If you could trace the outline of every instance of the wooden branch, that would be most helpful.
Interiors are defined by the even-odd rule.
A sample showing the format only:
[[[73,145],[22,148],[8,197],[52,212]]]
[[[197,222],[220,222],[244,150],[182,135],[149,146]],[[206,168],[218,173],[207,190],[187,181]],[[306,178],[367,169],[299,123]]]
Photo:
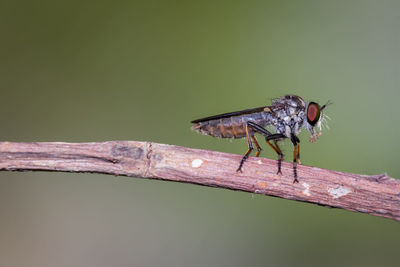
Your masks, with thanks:
[[[369,176],[339,172],[302,165],[298,166],[299,183],[293,184],[292,164],[282,162],[282,175],[276,175],[277,165],[275,160],[251,157],[245,162],[242,173],[236,173],[236,168],[242,156],[238,155],[146,142],[124,141],[112,141],[101,143],[22,143],[0,142],[0,171],[45,171],[86,172],[130,176],[190,183],[267,195],[345,209],[393,219],[400,222],[400,180],[394,179],[385,175]]]

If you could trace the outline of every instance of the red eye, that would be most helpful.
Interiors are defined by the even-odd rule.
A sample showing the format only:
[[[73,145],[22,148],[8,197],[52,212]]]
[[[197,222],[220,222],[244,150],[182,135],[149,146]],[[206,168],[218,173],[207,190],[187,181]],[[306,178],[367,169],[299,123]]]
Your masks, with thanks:
[[[313,102],[310,102],[307,109],[307,120],[309,124],[313,126],[318,122],[320,115],[320,107],[317,103]]]

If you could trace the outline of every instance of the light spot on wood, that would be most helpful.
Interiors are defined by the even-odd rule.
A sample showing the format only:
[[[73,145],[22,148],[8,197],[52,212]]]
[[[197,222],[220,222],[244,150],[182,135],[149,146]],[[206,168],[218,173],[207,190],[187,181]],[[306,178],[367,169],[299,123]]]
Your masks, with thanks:
[[[310,188],[309,184],[303,182],[302,185],[304,186],[305,190],[304,189],[302,193],[307,196],[310,196],[311,195],[309,190]]]
[[[351,189],[347,188],[343,186],[340,186],[336,188],[329,188],[328,191],[331,196],[335,199],[339,198],[346,195],[351,192]]]
[[[259,188],[266,188],[267,184],[264,182],[258,182],[257,184]]]
[[[261,162],[263,161],[259,160],[256,162],[260,165],[263,163]]]
[[[194,159],[191,164],[192,167],[194,168],[198,168],[203,164],[203,160],[199,159]]]

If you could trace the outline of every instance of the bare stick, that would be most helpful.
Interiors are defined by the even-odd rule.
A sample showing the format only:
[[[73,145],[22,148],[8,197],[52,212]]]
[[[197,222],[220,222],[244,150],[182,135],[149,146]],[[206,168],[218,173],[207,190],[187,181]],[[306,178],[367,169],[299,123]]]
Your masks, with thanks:
[[[385,175],[369,176],[339,172],[301,165],[298,166],[299,183],[293,184],[292,165],[288,163],[282,163],[282,175],[276,175],[277,165],[275,160],[260,158],[249,158],[244,165],[242,173],[237,173],[236,168],[242,156],[238,155],[146,142],[124,141],[113,141],[101,143],[22,143],[0,142],[0,170],[7,171],[45,171],[86,172],[139,177],[190,183],[267,195],[307,202],[350,210],[393,219],[400,222],[400,181],[389,177]]]

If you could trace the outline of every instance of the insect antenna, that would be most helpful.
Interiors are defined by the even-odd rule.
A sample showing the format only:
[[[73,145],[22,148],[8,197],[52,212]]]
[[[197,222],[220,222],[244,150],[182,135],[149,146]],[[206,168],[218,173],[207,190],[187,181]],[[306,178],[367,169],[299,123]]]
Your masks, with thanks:
[[[320,108],[321,111],[327,107],[328,105],[332,105],[334,103],[330,100],[327,100],[329,101]]]

